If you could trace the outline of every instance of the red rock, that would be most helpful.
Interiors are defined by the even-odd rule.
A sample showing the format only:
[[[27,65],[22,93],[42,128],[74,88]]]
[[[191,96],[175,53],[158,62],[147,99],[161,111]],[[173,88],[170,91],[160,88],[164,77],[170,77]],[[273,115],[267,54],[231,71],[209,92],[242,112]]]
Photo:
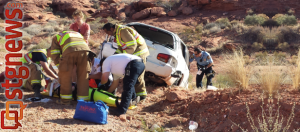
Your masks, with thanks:
[[[185,7],[182,9],[182,13],[185,15],[189,15],[193,13],[193,11],[191,7]]]
[[[205,126],[205,122],[199,121],[198,124],[201,128],[204,128]]]
[[[182,1],[182,3],[178,9],[179,12],[181,12],[183,8],[188,6],[188,3],[186,1]]]
[[[171,123],[174,127],[175,126],[181,125],[179,120],[178,119],[174,119],[170,121],[170,125]]]
[[[198,0],[198,4],[210,4],[210,0]]]
[[[130,17],[135,13],[136,13],[136,12],[133,7],[132,5],[126,5],[125,8],[125,14]]]
[[[229,95],[227,95],[226,93],[222,95],[221,100],[222,101],[227,101],[229,99]]]
[[[173,91],[171,92],[167,92],[166,95],[166,99],[170,101],[171,102],[175,102],[179,100],[182,100],[186,98],[186,94],[183,92],[177,91]]]
[[[126,119],[131,121],[133,119],[132,116],[127,116]]]
[[[64,108],[62,111],[63,112],[68,112],[67,109]]]
[[[115,15],[119,15],[119,14],[121,11],[122,10],[125,8],[125,3],[122,3],[116,7],[115,11]]]
[[[217,123],[218,122],[213,122],[212,125],[216,125]]]
[[[224,49],[231,50],[231,51],[237,48],[236,47],[236,46],[230,43],[226,43],[228,44],[224,44],[223,47]]]
[[[121,114],[123,115],[119,115],[121,116],[119,117],[121,121],[126,122],[126,118],[127,119],[125,114]]]
[[[198,1],[196,0],[188,0],[188,4],[190,5],[197,6],[198,5]]]
[[[102,19],[98,22],[103,23],[107,23],[109,21],[105,18]]]
[[[212,112],[215,110],[213,108],[209,108],[207,111],[211,113]]]
[[[126,19],[126,15],[125,12],[122,12],[118,14],[118,20],[125,20]]]
[[[65,13],[69,16],[73,16],[72,15],[75,10],[80,10],[84,12],[86,12],[90,14],[94,13],[97,10],[91,7],[93,4],[88,0],[53,0],[52,3],[52,5],[56,7],[56,11],[60,11]]]
[[[95,18],[87,18],[86,20],[86,24],[88,22],[95,21]]]
[[[213,98],[209,98],[204,102],[207,104],[213,103],[212,102],[216,99]]]
[[[138,5],[140,9],[150,8],[155,6],[154,1],[150,0],[139,0]]]
[[[173,10],[170,11],[166,14],[171,17],[177,16],[177,11]]]
[[[156,16],[158,16],[164,12],[164,8],[160,7],[153,7],[151,10],[151,15]]]
[[[152,8],[147,8],[143,10],[134,14],[133,13],[132,19],[137,20],[143,19],[148,17],[150,15],[151,9]]]

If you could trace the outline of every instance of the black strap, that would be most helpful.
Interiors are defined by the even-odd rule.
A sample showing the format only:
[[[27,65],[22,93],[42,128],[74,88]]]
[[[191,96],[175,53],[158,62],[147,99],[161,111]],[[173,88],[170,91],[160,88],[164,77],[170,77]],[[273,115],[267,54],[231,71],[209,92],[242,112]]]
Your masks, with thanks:
[[[91,96],[90,101],[94,102],[94,94],[96,90],[97,89],[93,89],[91,93]]]
[[[118,109],[119,105],[118,101],[119,97],[116,97],[115,103]]]

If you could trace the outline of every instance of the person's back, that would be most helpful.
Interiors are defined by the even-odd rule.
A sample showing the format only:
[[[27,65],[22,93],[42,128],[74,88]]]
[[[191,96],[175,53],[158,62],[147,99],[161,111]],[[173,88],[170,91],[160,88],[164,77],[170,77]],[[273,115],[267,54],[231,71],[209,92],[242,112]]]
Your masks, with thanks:
[[[91,69],[89,57],[90,50],[85,41],[83,37],[80,33],[72,31],[63,31],[55,36],[52,40],[51,50],[51,54],[55,64],[58,65],[59,73],[59,81],[61,84],[60,94],[62,100],[56,102],[59,104],[70,104],[72,97],[71,91],[71,87],[72,71],[76,68],[78,92],[78,100],[82,99],[87,101],[89,89],[88,84],[88,74]]]
[[[142,59],[139,57],[134,55],[128,54],[118,54],[114,55],[107,57],[103,63],[102,69],[104,70],[101,72],[111,72],[113,75],[124,76],[125,70],[126,67],[128,63],[132,60],[137,59]]]

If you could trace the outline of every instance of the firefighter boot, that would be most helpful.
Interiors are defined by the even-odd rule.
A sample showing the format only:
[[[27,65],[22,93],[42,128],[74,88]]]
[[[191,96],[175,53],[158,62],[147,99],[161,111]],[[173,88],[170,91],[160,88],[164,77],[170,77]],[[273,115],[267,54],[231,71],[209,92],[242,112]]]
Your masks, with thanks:
[[[41,84],[33,84],[34,95],[36,99],[42,99],[42,97],[41,93],[40,93],[42,88]]]

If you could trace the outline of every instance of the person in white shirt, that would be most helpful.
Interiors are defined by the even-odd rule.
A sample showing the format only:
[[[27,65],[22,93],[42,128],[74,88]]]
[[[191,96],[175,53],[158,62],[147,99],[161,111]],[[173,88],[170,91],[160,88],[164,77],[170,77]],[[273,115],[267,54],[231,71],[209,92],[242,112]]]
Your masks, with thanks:
[[[89,79],[94,79],[97,85],[101,82],[101,75],[102,77],[101,66],[99,65],[100,63],[100,59],[96,58],[93,58],[92,63],[93,64],[91,68],[91,73],[89,75]],[[111,85],[112,83],[113,78],[111,74],[109,76],[108,82],[105,86],[103,90],[107,91]],[[110,92],[114,94],[115,94],[116,90],[112,91]]]
[[[119,116],[119,115],[124,114],[126,113],[131,101],[133,100],[137,102],[139,102],[139,95],[138,97],[136,96],[135,87],[137,80],[144,70],[145,66],[142,59],[139,57],[135,55],[127,54],[115,54],[117,55],[113,55],[101,60],[100,64],[102,67],[102,76],[100,85],[102,86],[102,85],[106,84],[110,73],[113,75],[114,81],[119,79],[123,77],[123,90],[121,98],[121,103],[119,104],[116,100],[116,103],[117,109],[110,109],[112,114]],[[115,89],[110,89],[107,91],[112,91]]]

